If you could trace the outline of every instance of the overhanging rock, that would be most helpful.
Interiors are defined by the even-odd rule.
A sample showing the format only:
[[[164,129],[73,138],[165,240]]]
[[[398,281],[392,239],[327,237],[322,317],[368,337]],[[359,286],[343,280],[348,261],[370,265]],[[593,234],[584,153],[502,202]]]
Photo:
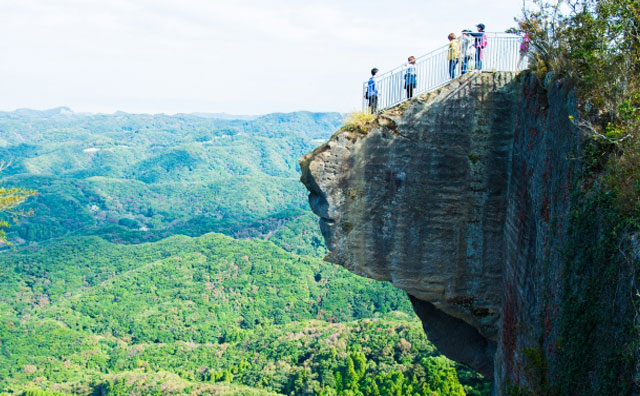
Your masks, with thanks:
[[[391,282],[411,295],[417,312],[422,313],[425,328],[436,345],[450,357],[468,364],[489,378],[494,374],[492,360],[496,347],[502,295],[501,282],[504,255],[504,229],[511,148],[515,126],[519,93],[514,73],[479,73],[464,76],[435,92],[420,97],[398,108],[387,111],[365,128],[347,128],[335,134],[329,141],[301,159],[302,181],[309,190],[311,207],[320,218],[321,228],[330,252],[326,259],[364,276]],[[454,344],[437,333],[459,334]],[[440,323],[425,322],[426,316]]]

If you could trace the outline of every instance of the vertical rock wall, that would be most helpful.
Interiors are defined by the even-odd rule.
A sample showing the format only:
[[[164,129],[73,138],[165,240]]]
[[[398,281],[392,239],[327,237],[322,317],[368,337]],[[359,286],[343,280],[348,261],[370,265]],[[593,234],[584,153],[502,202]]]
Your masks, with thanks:
[[[503,269],[503,304],[498,349],[495,366],[499,392],[507,394],[546,395],[630,395],[635,386],[633,373],[638,345],[637,310],[633,302],[637,279],[634,274],[640,262],[636,239],[622,233],[624,217],[616,208],[614,195],[595,169],[589,169],[588,162],[602,162],[603,153],[577,124],[580,118],[571,88],[548,77],[546,87],[531,75],[523,78],[514,137],[504,237],[506,251]]]
[[[572,191],[581,168],[582,136],[571,120],[578,118],[575,100],[567,90],[555,84],[545,90],[533,76],[523,79],[514,136],[505,228],[505,259],[503,267],[503,303],[498,354],[496,358],[496,377],[520,387],[526,380],[529,359],[526,354],[543,348],[545,353],[552,353],[558,333],[552,324],[560,313],[562,253],[567,240]]]

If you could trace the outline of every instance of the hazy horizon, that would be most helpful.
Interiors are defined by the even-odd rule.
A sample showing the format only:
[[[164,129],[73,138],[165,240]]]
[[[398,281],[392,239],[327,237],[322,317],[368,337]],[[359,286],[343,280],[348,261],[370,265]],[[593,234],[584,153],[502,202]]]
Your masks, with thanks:
[[[317,114],[327,114],[336,113],[345,115],[347,113],[336,111],[323,111],[303,110],[281,111],[276,111],[267,113],[253,114],[234,114],[223,112],[179,112],[175,113],[161,112],[133,112],[121,110],[117,110],[109,112],[93,111],[78,111],[67,106],[57,106],[49,108],[32,108],[24,107],[8,110],[0,109],[0,113],[13,113],[25,111],[43,112],[49,112],[55,110],[65,110],[69,111],[74,115],[116,115],[120,113],[132,115],[149,115],[154,116],[158,115],[173,116],[187,115],[205,118],[213,118],[239,120],[242,119],[255,119],[261,117],[270,115],[283,114],[308,113]]]
[[[373,65],[385,71],[402,63],[408,55],[418,56],[445,44],[447,34],[485,22],[488,31],[503,31],[514,24],[513,18],[521,13],[522,1],[488,0],[482,3],[461,0],[454,14],[449,5],[440,2],[408,0],[400,4],[378,1],[341,3],[336,0],[296,2],[289,0],[276,0],[267,4],[253,0],[232,2],[194,0],[188,1],[114,0],[107,3],[91,0],[59,0],[54,3],[44,0],[0,0],[0,32],[4,38],[0,47],[6,57],[0,66],[0,77],[4,88],[0,94],[0,110],[13,111],[20,108],[41,109],[68,107],[79,113],[113,113],[117,111],[148,114],[215,113],[258,115],[280,112],[304,111],[345,113],[360,108],[360,87]]]

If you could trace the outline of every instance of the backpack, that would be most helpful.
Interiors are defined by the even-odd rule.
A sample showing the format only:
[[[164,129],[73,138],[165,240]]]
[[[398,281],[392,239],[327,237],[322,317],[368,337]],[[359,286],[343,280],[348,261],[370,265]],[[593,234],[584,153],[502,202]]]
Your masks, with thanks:
[[[483,49],[487,47],[487,36],[483,31],[482,36],[477,36],[479,35],[474,36],[475,40],[475,42],[474,47]]]
[[[370,97],[375,96],[375,81],[372,76],[367,83],[367,88],[364,95],[365,99],[370,99]],[[370,94],[369,90],[372,89],[372,91]]]
[[[416,74],[408,72],[404,74],[404,89],[407,89],[408,86],[412,86],[415,89],[417,85],[417,81]]]

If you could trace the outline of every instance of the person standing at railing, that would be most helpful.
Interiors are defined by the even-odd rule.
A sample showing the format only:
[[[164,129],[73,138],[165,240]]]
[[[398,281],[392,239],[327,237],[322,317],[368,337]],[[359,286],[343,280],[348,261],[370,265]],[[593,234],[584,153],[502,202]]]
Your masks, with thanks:
[[[369,109],[372,114],[376,113],[377,109],[378,99],[379,92],[376,85],[375,77],[379,70],[376,68],[371,69],[371,76],[368,82],[367,89],[365,97],[368,101]]]
[[[403,66],[404,72],[404,87],[406,91],[407,95],[407,99],[411,99],[413,95],[413,92],[417,85],[416,66],[416,59],[414,56],[410,56],[407,63]]]
[[[475,40],[475,47],[476,51],[475,60],[475,70],[482,70],[483,64],[483,60],[484,50],[487,46],[487,36],[485,32],[485,25],[481,23],[476,26],[478,31],[478,32],[472,34]]]
[[[459,46],[460,43],[453,32],[448,35],[449,42],[450,40],[449,46],[447,51],[447,55],[449,74],[450,78],[454,80],[460,51]]]
[[[462,69],[461,74],[465,75],[464,74],[470,71],[470,61],[474,58],[475,54],[475,42],[474,38],[470,34],[471,30],[466,29],[462,31],[462,36],[460,39],[460,57],[462,61]],[[471,69],[473,66],[471,64]]]

